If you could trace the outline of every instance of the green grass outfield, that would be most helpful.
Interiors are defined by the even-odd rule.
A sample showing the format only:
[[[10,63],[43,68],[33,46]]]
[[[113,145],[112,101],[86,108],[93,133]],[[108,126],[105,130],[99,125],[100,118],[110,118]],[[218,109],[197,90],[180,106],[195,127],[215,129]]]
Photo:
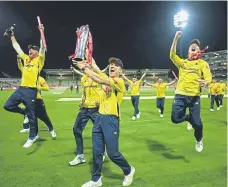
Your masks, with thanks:
[[[210,99],[202,99],[202,118],[204,125],[204,151],[198,154],[195,150],[195,143],[193,131],[186,132],[186,123],[178,125],[172,124],[170,117],[172,99],[166,99],[164,119],[160,119],[159,115],[155,106],[156,100],[141,100],[139,105],[141,113],[141,119],[134,121],[131,120],[133,110],[130,100],[124,100],[121,106],[121,115],[122,119],[120,127],[120,150],[129,162],[132,165],[137,169],[132,187],[227,187],[227,143],[226,139],[227,131],[227,102],[227,97],[224,100],[224,106],[220,111],[210,112],[209,109]],[[0,135],[0,187],[79,187],[91,178],[92,150],[91,131],[93,125],[89,122],[84,132],[84,142],[85,148],[84,153],[88,163],[74,167],[69,167],[67,163],[75,157],[75,142],[72,129],[79,107],[79,102],[57,102],[58,98],[77,97],[82,94],[70,94],[68,89],[64,94],[50,94],[53,92],[48,92],[43,95],[47,110],[56,130],[58,136],[56,140],[52,140],[43,123],[39,122],[40,135],[41,139],[28,149],[22,147],[27,138],[27,134],[20,134],[23,118],[22,116],[4,111],[3,106],[12,91],[6,91],[0,92],[0,122],[1,126]],[[123,174],[121,170],[107,158],[103,165],[103,187],[122,187]],[[141,95],[155,96],[154,89],[143,89]],[[167,95],[173,95],[174,89],[167,89]]]

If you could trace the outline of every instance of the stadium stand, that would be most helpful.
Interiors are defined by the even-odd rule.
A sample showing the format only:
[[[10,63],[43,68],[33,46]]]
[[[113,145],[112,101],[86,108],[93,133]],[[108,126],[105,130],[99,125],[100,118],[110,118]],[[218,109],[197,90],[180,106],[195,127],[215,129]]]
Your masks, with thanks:
[[[202,59],[206,60],[208,62],[212,73],[215,78],[220,80],[221,79],[225,81],[227,80],[227,50],[221,50],[223,51],[210,52],[202,54]]]

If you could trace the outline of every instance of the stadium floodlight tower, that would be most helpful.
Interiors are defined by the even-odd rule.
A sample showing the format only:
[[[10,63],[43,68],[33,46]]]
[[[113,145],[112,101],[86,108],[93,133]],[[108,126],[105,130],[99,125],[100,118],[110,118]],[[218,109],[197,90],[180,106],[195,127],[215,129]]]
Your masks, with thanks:
[[[174,26],[177,28],[182,28],[186,27],[186,26],[188,22],[188,13],[184,11],[182,11],[178,12],[178,13],[174,15]]]
[[[176,28],[181,31],[185,26],[186,28],[186,26],[188,22],[188,13],[184,11],[182,11],[178,12],[178,13],[174,15],[174,21],[173,23]],[[183,57],[182,53],[182,49],[181,45],[182,47],[181,43],[182,43],[180,39],[180,56]]]

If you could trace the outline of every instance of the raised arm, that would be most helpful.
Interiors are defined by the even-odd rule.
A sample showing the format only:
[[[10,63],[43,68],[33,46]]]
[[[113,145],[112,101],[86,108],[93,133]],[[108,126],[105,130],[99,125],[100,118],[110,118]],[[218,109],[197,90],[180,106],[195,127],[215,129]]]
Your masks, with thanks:
[[[75,71],[75,73],[81,75],[79,76],[83,76],[83,73],[82,73],[76,69],[72,66],[71,67],[71,71],[72,69],[74,73]]]
[[[124,79],[125,80],[130,83],[131,83],[131,79],[130,81],[122,72],[121,74]]]
[[[15,50],[20,57],[23,58],[24,54],[24,52],[22,50],[15,37],[14,34],[12,34],[11,39],[12,45]]]
[[[156,88],[155,84],[151,84],[147,82],[145,82],[146,85],[151,86]]]
[[[79,62],[73,61],[73,63],[87,75],[93,80],[96,82],[100,84],[109,85],[110,85],[110,79],[108,78],[103,78],[100,76],[101,75],[91,70],[89,65],[83,60],[84,61]]]
[[[92,56],[92,60],[91,67],[94,72],[99,73],[101,72],[100,68],[97,66],[96,62]],[[86,59],[88,59],[89,53],[89,51],[87,47],[86,48],[86,52],[85,53]],[[78,63],[76,61],[73,62]]]
[[[102,72],[108,71],[106,70],[109,68],[109,64],[106,68],[101,71]]]
[[[167,83],[167,86],[170,86],[174,84],[177,80],[176,78],[175,80],[169,83]]]
[[[93,71],[97,73],[100,73],[101,71],[99,67],[97,65],[95,60],[93,59],[95,58],[92,58],[92,62],[91,66]]]
[[[181,31],[177,31],[173,40],[173,41],[170,51],[170,58],[172,61],[177,67],[178,68],[184,63],[184,59],[181,59],[176,53],[176,51],[177,43],[182,33]]]
[[[43,58],[45,57],[45,49],[42,41],[40,38],[40,46],[39,55],[42,59]]]
[[[144,74],[143,74],[139,81],[141,82],[145,77],[148,71],[148,70],[147,68]]]
[[[41,33],[40,36],[40,45],[39,56],[42,58],[46,57],[45,56],[45,50],[41,37]],[[44,33],[44,27],[42,23],[39,27],[38,25],[38,29],[41,30],[43,30]]]
[[[83,61],[81,62],[79,62],[76,64],[78,67],[80,69],[93,80],[99,84],[107,85],[109,86],[113,86],[116,90],[120,92],[124,92],[124,90],[117,84],[116,83],[118,82],[119,78],[113,78],[115,79],[107,77],[105,74],[100,72],[100,74],[97,73],[91,70],[87,64]],[[106,76],[101,76],[104,75]]]

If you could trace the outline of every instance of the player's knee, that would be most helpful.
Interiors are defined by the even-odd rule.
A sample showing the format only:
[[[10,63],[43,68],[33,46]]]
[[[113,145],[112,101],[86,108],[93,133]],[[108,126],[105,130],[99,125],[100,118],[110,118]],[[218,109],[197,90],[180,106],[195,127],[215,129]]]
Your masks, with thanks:
[[[82,133],[81,129],[76,126],[75,127],[74,125],[73,130],[74,135],[77,135]]]
[[[181,122],[180,121],[180,120],[177,114],[173,113],[171,115],[171,121],[176,124]]]
[[[116,159],[114,158],[116,158],[119,156],[119,152],[107,151],[107,154],[108,156],[112,161]]]
[[[7,103],[5,103],[4,108],[6,111],[10,111],[11,108],[9,104]]]
[[[100,157],[102,157],[104,154],[104,150],[100,147],[94,147],[93,150],[93,154],[95,158]]]

